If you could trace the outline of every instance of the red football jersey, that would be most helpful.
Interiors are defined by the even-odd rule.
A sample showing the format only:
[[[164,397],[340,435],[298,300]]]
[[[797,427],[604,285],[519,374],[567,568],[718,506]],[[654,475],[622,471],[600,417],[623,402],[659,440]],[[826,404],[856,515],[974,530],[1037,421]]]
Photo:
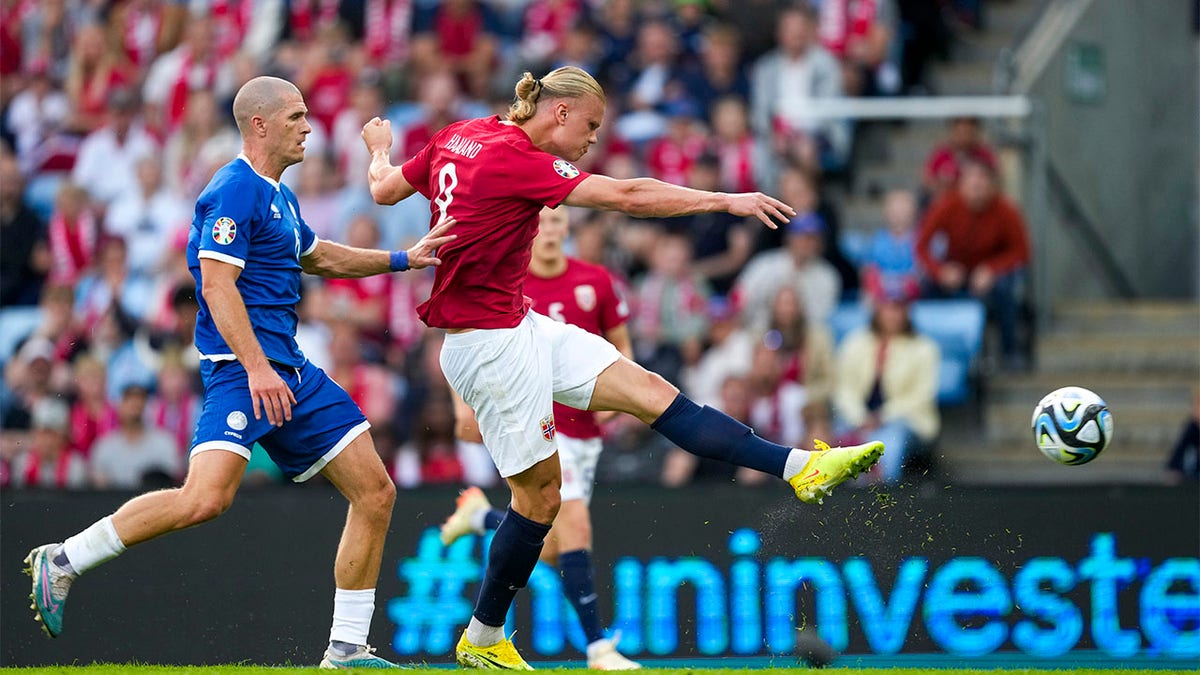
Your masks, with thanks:
[[[541,278],[529,272],[525,282],[525,292],[532,302],[533,309],[557,321],[573,324],[600,336],[625,323],[629,316],[628,306],[616,289],[612,276],[604,267],[569,258],[564,274],[551,278]],[[555,402],[554,413],[557,432],[576,439],[597,438],[601,433],[593,412],[582,411]]]
[[[443,263],[437,267],[430,299],[416,309],[427,326],[438,328],[512,328],[522,320],[529,306],[522,292],[542,206],[556,207],[589,174],[537,148],[522,129],[493,117],[455,122],[440,130],[426,146],[402,166],[403,175],[410,184],[431,201],[431,227],[446,213],[458,220],[452,232],[457,238],[437,251]]]

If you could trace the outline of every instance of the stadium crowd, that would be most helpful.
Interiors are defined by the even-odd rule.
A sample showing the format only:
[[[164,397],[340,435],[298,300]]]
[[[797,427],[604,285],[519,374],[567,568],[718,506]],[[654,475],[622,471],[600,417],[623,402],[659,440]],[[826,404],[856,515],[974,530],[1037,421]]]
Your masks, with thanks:
[[[937,442],[937,345],[914,330],[907,309],[916,298],[970,295],[988,300],[1001,331],[1004,355],[1014,355],[1015,287],[1029,254],[1021,215],[998,191],[996,158],[973,119],[955,120],[910,189],[888,191],[871,244],[853,262],[842,253],[838,211],[822,184],[853,173],[855,128],[849,122],[812,119],[804,111],[819,97],[900,95],[928,91],[925,70],[945,51],[949,34],[979,20],[979,3],[969,0],[444,0],[0,0],[0,310],[21,335],[7,335],[0,403],[0,487],[129,488],[180,480],[198,408],[198,358],[191,339],[197,305],[184,251],[194,201],[215,170],[237,155],[241,143],[229,113],[233,92],[262,72],[290,79],[304,92],[313,128],[304,162],[283,175],[298,194],[304,219],[319,236],[366,248],[406,249],[429,225],[428,203],[415,198],[388,209],[374,204],[366,187],[367,154],[358,133],[367,119],[386,116],[399,131],[395,164],[409,158],[448,121],[506,111],[518,74],[577,64],[598,76],[609,96],[601,142],[580,163],[619,178],[644,175],[703,189],[769,192],[796,208],[799,216],[777,232],[719,213],[651,223],[611,213],[573,213],[572,255],[610,268],[625,289],[636,356],[703,404],[717,405],[777,442],[805,448],[815,435],[833,440],[886,432],[900,448],[876,478],[899,479],[901,459]],[[421,325],[413,309],[428,292],[433,270],[354,280],[308,280],[299,312],[301,350],[349,392],[372,423],[376,443],[399,486],[491,484],[498,479],[489,457],[466,454],[456,445],[450,395],[437,360],[442,335]],[[678,485],[706,477],[756,482],[658,445],[662,441],[619,419],[610,424],[602,475]],[[828,322],[839,303],[860,299],[871,305],[871,325],[835,344]],[[256,450],[246,480],[268,483],[280,480],[269,460]]]

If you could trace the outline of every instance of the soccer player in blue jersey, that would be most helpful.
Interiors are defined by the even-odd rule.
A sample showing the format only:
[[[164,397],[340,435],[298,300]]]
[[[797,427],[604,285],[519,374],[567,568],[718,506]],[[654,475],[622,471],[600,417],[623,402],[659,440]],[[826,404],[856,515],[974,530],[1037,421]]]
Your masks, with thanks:
[[[121,554],[127,547],[216,518],[230,506],[256,441],[289,478],[299,483],[321,472],[349,500],[349,512],[335,559],[335,591],[332,630],[321,668],[390,668],[396,665],[373,655],[367,641],[383,547],[396,491],[373,444],[367,420],[348,394],[303,356],[295,340],[301,271],[327,277],[361,277],[441,264],[435,249],[456,237],[446,233],[454,221],[442,221],[408,251],[359,250],[317,238],[300,215],[296,195],[278,180],[286,167],[304,160],[305,138],[311,130],[300,90],[285,80],[263,76],[247,82],[236,94],[232,110],[243,139],[242,154],[217,172],[197,201],[187,252],[199,302],[195,342],[201,354],[205,400],[191,449],[188,475],[183,487],[142,494],[65,542],[38,546],[27,557],[35,616],[51,638],[61,633],[66,596],[73,581],[81,574]]]

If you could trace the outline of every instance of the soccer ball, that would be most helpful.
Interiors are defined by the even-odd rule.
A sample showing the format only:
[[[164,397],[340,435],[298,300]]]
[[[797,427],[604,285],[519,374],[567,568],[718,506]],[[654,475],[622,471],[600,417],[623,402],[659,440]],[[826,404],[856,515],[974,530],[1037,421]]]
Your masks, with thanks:
[[[1086,463],[1096,458],[1108,445],[1112,437],[1114,428],[1112,415],[1103,399],[1088,389],[1068,385],[1046,395],[1037,405],[1032,414],[1032,429],[1038,449],[1050,459],[1065,465],[1077,465]]]

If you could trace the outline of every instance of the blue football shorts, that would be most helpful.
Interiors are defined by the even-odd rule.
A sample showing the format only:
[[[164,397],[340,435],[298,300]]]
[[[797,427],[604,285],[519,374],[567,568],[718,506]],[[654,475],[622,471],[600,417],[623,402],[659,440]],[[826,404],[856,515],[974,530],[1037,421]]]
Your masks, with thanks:
[[[279,427],[271,426],[264,411],[260,419],[255,419],[248,387],[248,375],[238,361],[204,362],[200,370],[204,386],[204,402],[193,441],[190,456],[210,450],[223,450],[236,453],[249,460],[255,441],[261,445],[286,477],[300,483],[316,474],[359,435],[369,429],[369,422],[348,394],[319,368],[306,361],[299,369],[271,362],[296,397],[291,419]]]

